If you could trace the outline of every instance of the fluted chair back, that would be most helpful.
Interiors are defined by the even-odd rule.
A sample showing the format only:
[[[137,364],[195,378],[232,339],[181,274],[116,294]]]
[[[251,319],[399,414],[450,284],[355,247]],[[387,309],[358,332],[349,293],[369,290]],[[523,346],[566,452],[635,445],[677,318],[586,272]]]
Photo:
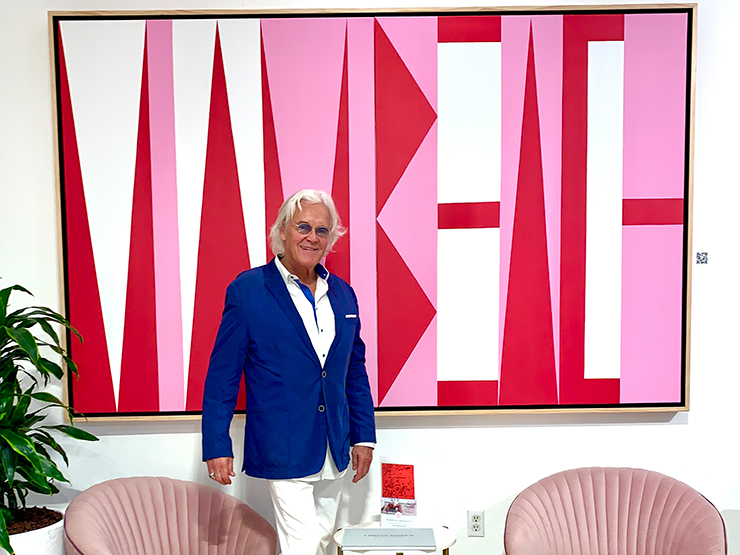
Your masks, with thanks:
[[[507,555],[722,555],[727,553],[724,523],[717,509],[704,497],[686,484],[657,472],[627,468],[582,468],[557,473],[541,480],[522,491],[510,506],[505,525],[504,544]]]
[[[64,538],[67,555],[275,555],[276,532],[266,520],[241,501],[219,490],[205,485],[162,477],[135,477],[110,480],[96,485],[84,491],[71,502],[65,514]]]

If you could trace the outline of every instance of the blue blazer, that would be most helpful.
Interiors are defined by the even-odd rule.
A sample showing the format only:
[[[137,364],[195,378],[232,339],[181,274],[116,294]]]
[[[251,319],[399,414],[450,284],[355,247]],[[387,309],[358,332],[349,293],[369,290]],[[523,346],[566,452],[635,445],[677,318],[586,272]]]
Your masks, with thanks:
[[[246,414],[243,470],[250,476],[272,479],[293,479],[317,473],[323,467],[328,445],[337,468],[343,471],[349,464],[349,446],[359,442],[375,442],[374,408],[365,367],[365,346],[359,335],[360,325],[357,300],[354,291],[344,280],[333,275],[328,278],[328,295],[335,315],[336,333],[323,369],[274,260],[266,265],[243,272],[227,288],[224,312],[211,357],[205,385],[202,422],[203,460],[233,455],[229,429],[237,399],[240,380],[243,372],[246,385]]]

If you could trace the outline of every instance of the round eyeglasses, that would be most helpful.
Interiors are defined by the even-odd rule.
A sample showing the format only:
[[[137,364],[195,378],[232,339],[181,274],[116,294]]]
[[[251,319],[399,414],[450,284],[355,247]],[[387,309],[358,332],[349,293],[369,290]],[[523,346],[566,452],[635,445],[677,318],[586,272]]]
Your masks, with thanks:
[[[323,226],[319,226],[314,228],[307,223],[303,222],[302,223],[294,224],[298,232],[302,235],[308,235],[312,229],[315,231],[316,236],[323,239],[329,236],[330,231],[327,227]]]

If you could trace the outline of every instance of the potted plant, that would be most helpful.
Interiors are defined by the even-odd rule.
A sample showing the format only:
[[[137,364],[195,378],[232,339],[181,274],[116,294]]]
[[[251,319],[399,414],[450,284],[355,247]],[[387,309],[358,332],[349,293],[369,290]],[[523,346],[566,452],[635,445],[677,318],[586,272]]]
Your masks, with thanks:
[[[62,344],[55,328],[69,329],[81,340],[80,335],[63,316],[48,308],[32,306],[10,312],[8,308],[10,295],[14,290],[30,294],[25,288],[17,285],[0,290],[0,547],[13,554],[7,527],[22,518],[26,510],[26,497],[29,492],[51,495],[59,492],[55,482],[68,482],[50,455],[55,451],[67,465],[69,461],[64,450],[54,438],[54,433],[61,433],[76,439],[94,441],[97,437],[74,426],[72,409],[51,393],[39,390],[42,385],[46,386],[51,378],[62,379],[63,367],[53,360],[63,361],[69,370],[77,376],[77,367]],[[50,408],[60,408],[68,414],[70,424],[50,423],[46,421]]]

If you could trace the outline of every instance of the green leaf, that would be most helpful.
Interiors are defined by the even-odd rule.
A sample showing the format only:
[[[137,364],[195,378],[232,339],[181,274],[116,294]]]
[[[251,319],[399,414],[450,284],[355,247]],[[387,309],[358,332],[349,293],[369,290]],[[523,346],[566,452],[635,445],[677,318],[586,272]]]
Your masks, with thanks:
[[[34,393],[30,395],[33,399],[47,403],[50,403],[59,406],[64,406],[64,403],[62,401],[52,394],[47,392],[37,392],[39,393]]]
[[[7,314],[7,307],[9,302],[8,300],[10,295],[13,290],[21,291],[33,296],[28,290],[19,285],[16,285],[0,290],[0,322],[4,321]]]
[[[68,369],[74,374],[78,377],[78,369],[77,364],[68,356],[63,354],[63,358],[66,364]]]
[[[43,430],[37,430],[32,433],[28,434],[35,440],[39,442],[47,445],[57,452],[62,457],[64,461],[67,466],[69,465],[69,461],[66,454],[65,450],[59,445],[49,433]]]
[[[67,478],[62,474],[54,462],[47,458],[41,458],[42,471],[44,475],[58,481],[69,482]]]
[[[47,359],[43,358],[39,358],[37,363],[37,367],[42,374],[49,374],[53,375],[56,379],[62,379],[63,375],[63,371],[59,365]]]
[[[22,286],[16,284],[16,285],[11,286],[3,290],[4,291],[8,290],[9,291],[14,290],[24,292],[31,296],[33,296],[33,294],[27,289]]]
[[[10,392],[4,391],[0,396],[0,421],[4,420],[7,413],[12,406],[13,400],[13,395],[12,390]]]
[[[5,511],[0,511],[0,546],[7,551],[11,555],[15,555],[12,547],[10,544],[9,537],[6,524],[6,515]]]
[[[30,462],[35,469],[41,469],[39,458],[33,445],[29,439],[6,428],[0,428],[0,435],[8,444],[13,450]]]
[[[55,322],[70,330],[82,343],[82,337],[77,329],[62,315],[46,307],[33,306],[18,312],[18,316],[24,319],[31,318],[40,318],[49,321]],[[16,313],[14,313],[12,317],[16,318]]]
[[[69,322],[60,314],[46,307],[31,306],[22,308],[13,312],[7,316],[7,320],[14,322],[27,321],[30,319],[39,318],[59,323],[69,328]]]
[[[17,472],[27,480],[24,483],[19,481],[19,485],[31,491],[47,495],[52,494],[52,486],[50,482],[50,478],[46,477],[44,474],[33,468],[19,467]]]
[[[8,446],[3,446],[0,450],[0,461],[3,467],[3,471],[4,479],[7,480],[8,486],[12,488],[16,470],[16,456]]]
[[[74,426],[64,425],[57,425],[53,426],[45,426],[45,428],[54,429],[58,430],[75,439],[89,441],[98,441],[97,437],[81,429]]]
[[[5,329],[8,334],[30,358],[32,362],[36,362],[39,356],[37,343],[34,337],[28,330],[22,329],[15,329],[6,327]]]
[[[44,331],[52,340],[58,346],[60,342],[59,337],[56,332],[50,324],[45,320],[41,319],[37,319],[36,322],[41,326]]]
[[[6,319],[7,313],[8,300],[10,293],[10,289],[4,289],[0,291],[0,324],[4,324]]]
[[[63,359],[67,366],[70,371],[76,375],[78,374],[78,368],[77,366],[62,348],[51,344],[47,344],[48,348],[49,347],[63,357]]]
[[[28,409],[31,401],[31,397],[27,395],[24,395],[20,397],[11,417],[11,423],[18,425],[23,424]]]
[[[38,411],[29,414],[25,421],[25,429],[31,429],[37,424],[45,420],[48,415],[42,415],[38,413],[46,409],[43,408]]]

